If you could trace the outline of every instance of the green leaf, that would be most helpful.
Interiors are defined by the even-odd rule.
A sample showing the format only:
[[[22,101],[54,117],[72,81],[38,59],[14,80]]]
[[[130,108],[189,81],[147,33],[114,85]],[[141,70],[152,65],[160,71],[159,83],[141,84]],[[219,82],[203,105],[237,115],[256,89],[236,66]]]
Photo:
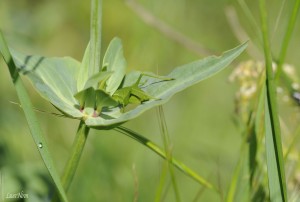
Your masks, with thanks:
[[[175,79],[174,80],[168,81],[161,81],[160,79],[150,78],[143,78],[141,82],[145,84],[141,87],[146,93],[158,99],[150,100],[123,114],[117,110],[113,110],[104,114],[110,117],[108,120],[103,117],[91,117],[86,120],[86,124],[93,127],[102,127],[113,126],[116,124],[120,124],[134,118],[138,116],[147,110],[167,102],[173,95],[215,74],[223,69],[227,66],[238,56],[244,51],[248,44],[245,43],[229,51],[225,52],[222,56],[218,57],[213,56],[188,64],[182,66],[175,69],[166,77]],[[140,74],[139,72],[133,72],[125,76],[124,87],[132,85],[138,78]]]
[[[118,104],[111,96],[102,90],[98,89],[95,93],[96,93],[96,110],[98,114],[102,111],[103,107],[109,107],[107,106],[114,107],[118,105]]]
[[[110,43],[108,48],[104,56],[103,61],[103,67],[105,66],[107,67],[107,71],[112,71],[114,72],[112,76],[107,80],[106,85],[107,83],[106,91],[111,95],[115,94],[114,93],[119,87],[125,75],[126,69],[126,61],[123,55],[123,50],[121,40],[118,38],[114,38]]]
[[[277,162],[276,153],[274,143],[274,135],[272,131],[270,115],[267,99],[266,98],[265,105],[265,122],[266,138],[265,142],[266,146],[266,150],[268,174],[270,196],[270,198],[272,202],[276,202],[285,201],[282,198],[281,183],[280,185],[281,179],[280,169]]]
[[[94,116],[95,102],[96,96],[95,91],[93,87],[90,87],[90,88],[83,90],[75,94],[74,97],[79,101],[80,105],[80,110],[82,110],[83,118],[84,119],[85,119],[89,116]]]
[[[10,53],[3,36],[0,30],[0,51],[9,68],[10,74],[23,110],[32,136],[34,140],[40,154],[52,178],[59,193],[60,197],[62,201],[68,201],[64,190],[61,183],[60,178],[56,169],[55,168],[54,163],[51,156],[45,139],[39,124],[36,116],[35,116],[32,104],[20,77],[18,72],[14,61]]]
[[[79,101],[80,105],[80,109],[82,110],[83,114],[83,119],[85,119],[89,116],[90,116],[94,117],[99,115],[104,107],[108,110],[113,107],[116,107],[118,104],[118,102],[112,98],[109,94],[104,91],[100,89],[95,90],[92,86],[90,88],[83,90],[73,96]]]
[[[95,90],[91,87],[85,90],[84,99],[85,100],[84,103],[85,101],[84,105],[85,111],[87,107],[88,108],[94,109],[95,107]]]
[[[265,116],[266,144],[267,156],[267,164],[269,181],[270,199],[272,201],[288,201],[287,192],[286,182],[285,177],[285,169],[284,165],[282,148],[281,133],[280,123],[278,115],[277,101],[276,88],[276,83],[274,79],[274,72],[272,66],[272,54],[270,41],[269,34],[267,16],[268,16],[267,9],[266,0],[261,0],[260,3],[261,27],[263,39],[263,44],[265,61],[266,79],[266,93]]]
[[[78,118],[82,117],[82,113],[75,107],[79,104],[73,95],[77,93],[76,80],[78,73],[80,63],[73,59],[69,57],[59,58],[47,58],[40,56],[27,56],[19,53],[15,51],[12,51],[13,57],[17,67],[19,71],[28,77],[31,81],[34,86],[37,90],[45,99],[50,101],[53,105],[65,113],[73,117]]]
[[[90,76],[92,76],[92,71],[91,73],[89,69],[90,63],[90,43],[89,43],[85,51],[79,71],[78,75],[77,84],[77,91],[79,91],[83,90],[86,83]]]
[[[76,87],[76,80],[78,73],[80,64],[72,58],[45,58],[38,56],[25,56],[16,52],[13,55],[17,62],[18,67],[26,75],[27,75],[41,95],[52,103],[56,107],[65,113],[73,117],[84,119],[88,126],[105,128],[112,127],[121,124],[138,116],[147,110],[167,102],[173,95],[215,74],[223,69],[227,66],[238,56],[243,52],[247,45],[246,43],[226,52],[220,57],[213,56],[184,65],[174,69],[170,74],[164,77],[154,78],[143,76],[138,87],[148,96],[154,98],[144,102],[133,109],[121,114],[121,110],[117,107],[103,112],[98,116],[87,116],[78,109],[79,101],[82,106],[82,99],[76,100],[73,95],[77,94]],[[121,44],[119,39],[114,39],[111,43],[105,57],[104,67],[107,63],[107,71],[115,71],[107,81],[107,86],[106,90],[111,89],[108,93],[111,95],[118,87],[127,88],[135,84],[140,76],[142,72],[132,72],[126,75],[124,79],[125,65],[125,59],[123,58]],[[91,111],[87,113],[91,115]]]
[[[83,89],[83,90],[88,88],[91,87],[96,86],[96,88],[98,88],[98,84],[103,81],[107,80],[113,73],[112,71],[108,71],[104,72],[100,71],[102,72],[99,72],[95,74],[90,78],[87,81]]]

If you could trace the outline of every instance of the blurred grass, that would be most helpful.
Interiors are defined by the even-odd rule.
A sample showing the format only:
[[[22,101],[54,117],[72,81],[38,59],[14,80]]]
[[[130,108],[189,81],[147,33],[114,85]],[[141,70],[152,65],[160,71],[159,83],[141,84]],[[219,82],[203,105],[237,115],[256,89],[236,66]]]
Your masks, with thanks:
[[[239,130],[233,123],[234,103],[234,96],[237,86],[228,83],[228,77],[233,69],[233,65],[217,75],[175,96],[171,101],[163,106],[173,144],[172,155],[185,163],[221,187],[225,194],[237,161],[242,137]],[[132,167],[134,163],[139,183],[139,200],[144,201],[154,201],[160,171],[163,161],[155,154],[128,138],[113,131],[96,132],[92,130],[76,175],[69,193],[69,201],[134,201],[134,178]],[[89,9],[90,5],[89,1],[69,0],[62,1],[56,0],[49,1],[22,0],[18,1],[0,1],[0,26],[12,47],[28,53],[50,56],[71,56],[81,61],[89,36]],[[103,42],[102,48],[106,49],[109,42],[116,35],[122,39],[129,68],[166,74],[174,67],[199,58],[196,54],[187,50],[144,23],[120,0],[104,1],[103,26]],[[156,16],[182,33],[208,48],[218,52],[235,47],[238,43],[229,26],[224,13],[225,6],[231,3],[236,7],[243,27],[256,38],[242,11],[235,0],[208,0],[190,1],[180,0],[150,1],[142,0],[138,2]],[[1,169],[21,167],[28,163],[46,175],[46,170],[41,166],[33,166],[41,164],[41,160],[35,147],[18,106],[8,102],[17,100],[7,71],[1,70],[0,101],[1,106],[0,123],[1,144],[4,148],[1,152]],[[51,115],[39,113],[38,116],[59,171],[63,170],[78,125],[77,121],[54,117]],[[155,109],[124,125],[139,132],[155,142],[162,144]],[[192,180],[175,171],[176,178],[182,201],[192,201],[201,187]],[[299,66],[297,55],[300,27],[298,22],[289,50],[287,61]],[[31,86],[27,84],[34,106],[47,111],[56,111],[53,107],[40,98]],[[276,0],[270,4],[272,28],[274,24],[282,1]],[[213,192],[206,190],[201,195],[198,201],[219,201],[220,197]],[[275,54],[281,44],[277,41],[285,32],[280,25],[273,40]],[[252,11],[256,14],[257,5],[252,1],[246,1]],[[174,194],[170,190],[165,201],[174,201]],[[286,7],[284,11],[288,12],[292,8]],[[239,60],[247,58],[245,53]],[[5,65],[0,59],[0,66]]]

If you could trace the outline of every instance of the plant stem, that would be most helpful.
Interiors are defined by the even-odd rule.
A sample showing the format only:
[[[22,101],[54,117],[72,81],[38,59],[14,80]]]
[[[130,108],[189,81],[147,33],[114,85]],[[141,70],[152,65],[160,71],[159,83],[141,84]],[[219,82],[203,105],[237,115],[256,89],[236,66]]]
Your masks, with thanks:
[[[286,55],[288,46],[291,38],[292,33],[294,29],[296,20],[300,5],[300,0],[296,0],[293,9],[292,13],[290,17],[287,29],[282,43],[278,61],[277,64],[277,69],[275,78],[277,81],[282,71],[282,67],[285,60]]]
[[[102,12],[101,14],[102,8],[102,0],[91,0],[91,7],[90,36],[90,60],[89,73],[89,77],[97,73],[101,70],[100,60],[101,50],[101,18]]]
[[[62,177],[62,183],[65,190],[68,191],[69,188],[73,179],[80,160],[81,154],[82,156],[83,149],[85,145],[89,131],[89,129],[82,120],[79,125],[75,139],[72,147],[71,156],[68,161],[66,166],[65,167]]]
[[[78,128],[75,139],[72,146],[71,155],[64,169],[63,174],[61,178],[63,189],[67,192],[70,186],[73,179],[80,160],[87,138],[89,131],[90,128],[87,127],[83,121],[81,121]],[[54,202],[58,201],[58,198],[55,196],[52,201]]]
[[[153,151],[163,158],[167,160],[168,160],[167,154],[158,146],[154,143],[149,140],[136,132],[124,127],[120,126],[114,129],[115,130],[126,135],[131,138],[135,140],[149,148],[149,149]],[[209,189],[211,189],[217,192],[218,193],[220,192],[217,188],[202,177],[200,176],[194,171],[188,167],[184,164],[172,157],[169,159],[170,163],[177,168],[182,172],[196,181],[205,187]]]
[[[280,191],[282,201],[287,201],[286,184],[283,158],[281,140],[281,135],[280,126],[277,109],[276,85],[275,83],[274,76],[272,68],[272,58],[271,54],[268,29],[267,20],[267,14],[266,9],[265,0],[260,0],[260,9],[262,24],[262,28],[264,51],[266,67],[266,75],[267,99],[265,113],[266,117],[269,111],[269,117],[267,117],[270,120],[271,126],[265,126],[271,128],[272,134],[272,138],[273,142],[269,143],[266,139],[266,144],[273,144],[274,148],[275,155],[278,175],[279,177],[279,181]],[[270,166],[268,163],[268,170],[270,169],[269,166]],[[272,190],[269,191],[272,192]],[[270,183],[269,186],[270,188]]]

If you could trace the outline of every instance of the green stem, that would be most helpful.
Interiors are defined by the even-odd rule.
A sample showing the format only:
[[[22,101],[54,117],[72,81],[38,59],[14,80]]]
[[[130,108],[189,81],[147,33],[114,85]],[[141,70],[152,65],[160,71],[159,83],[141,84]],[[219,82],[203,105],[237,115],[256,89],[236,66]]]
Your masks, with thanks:
[[[102,0],[91,0],[91,12],[90,39],[90,61],[89,72],[89,76],[91,76],[97,73],[101,70],[100,60],[101,50],[101,18],[102,12],[101,14],[102,6]]]
[[[300,5],[300,0],[296,0],[293,9],[292,13],[290,17],[287,29],[282,43],[278,61],[277,64],[277,70],[275,78],[277,81],[282,71],[282,67],[285,60],[286,55],[288,47],[291,37],[292,33],[294,29],[296,20]]]
[[[267,16],[266,9],[265,0],[260,0],[260,9],[262,24],[262,28],[264,51],[266,67],[266,71],[267,103],[267,108],[268,108],[265,112],[269,111],[270,117],[271,128],[273,139],[274,150],[276,159],[276,163],[278,171],[281,196],[282,201],[287,201],[287,196],[285,176],[284,166],[281,141],[281,136],[280,125],[278,115],[276,99],[277,99],[276,94],[276,86],[273,73],[272,66],[272,58],[271,54],[268,29],[267,20]]]
[[[67,192],[71,184],[75,174],[77,168],[83,151],[87,138],[89,132],[89,128],[87,127],[83,121],[81,121],[79,125],[75,139],[72,146],[71,155],[64,169],[63,174],[61,178],[63,189]],[[54,197],[53,201],[58,201],[58,197]]]
[[[68,191],[69,188],[73,179],[80,160],[87,138],[89,132],[89,128],[87,127],[83,121],[81,121],[79,125],[75,139],[72,147],[71,156],[68,161],[66,166],[65,167],[64,172],[62,176],[62,183],[65,190]]]
[[[133,139],[144,145],[156,153],[163,158],[167,160],[167,154],[158,146],[154,143],[149,140],[136,132],[124,127],[120,126],[116,128],[115,129],[115,130],[123,134],[124,134]],[[184,164],[172,157],[171,156],[170,163],[172,164],[182,172],[196,181],[207,188],[215,191],[218,193],[220,192],[217,188],[202,177],[200,176],[194,171],[188,167]]]

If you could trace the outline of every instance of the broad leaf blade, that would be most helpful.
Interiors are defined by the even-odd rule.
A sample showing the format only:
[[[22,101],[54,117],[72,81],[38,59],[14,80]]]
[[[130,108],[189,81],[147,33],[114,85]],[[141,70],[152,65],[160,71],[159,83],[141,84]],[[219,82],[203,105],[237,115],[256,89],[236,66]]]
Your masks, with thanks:
[[[58,173],[55,168],[54,163],[51,156],[45,139],[41,129],[38,123],[38,121],[34,113],[32,104],[20,77],[17,70],[12,57],[9,51],[1,31],[0,32],[0,51],[9,68],[12,79],[14,84],[23,110],[31,133],[40,154],[53,180],[58,191],[62,201],[68,201],[64,190],[61,183]]]
[[[121,83],[125,75],[126,69],[126,61],[123,55],[123,50],[121,40],[118,38],[114,38],[110,43],[108,48],[103,59],[103,66],[107,66],[107,71],[112,71],[114,72],[112,76],[107,80],[106,85],[107,83],[106,91],[111,95],[117,90]]]
[[[226,52],[220,57],[212,56],[177,68],[165,77],[157,78],[151,78],[146,76],[142,77],[139,87],[153,99],[144,102],[132,110],[125,113],[121,113],[120,109],[116,107],[102,113],[97,117],[84,117],[85,123],[89,126],[101,127],[105,128],[114,126],[123,123],[136,117],[151,108],[162,104],[166,102],[175,94],[198,82],[211,76],[220,71],[230,64],[247,47],[246,43]],[[72,96],[76,93],[76,82],[77,74],[80,64],[71,58],[51,58],[45,59],[35,67],[37,62],[41,57],[37,56],[31,56],[29,60],[26,56],[15,53],[14,56],[18,62],[18,68],[24,67],[22,71],[27,70],[25,73],[33,83],[33,84],[42,95],[60,110],[73,117],[82,118],[83,114],[78,108],[79,102]],[[140,72],[133,72],[126,75],[124,81],[123,80],[125,69],[125,60],[123,57],[121,45],[119,39],[115,39],[106,55],[105,60],[108,68],[107,71],[115,71],[108,80],[112,79],[112,83],[107,83],[109,88],[113,90],[109,92],[110,95],[119,87],[121,82],[123,88],[128,87],[135,83],[141,74]],[[169,80],[165,78],[171,78],[174,80]]]
[[[83,89],[82,90],[86,89],[90,87],[96,86],[96,90],[98,87],[98,83],[102,81],[107,79],[107,78],[113,74],[114,73],[110,71],[102,72],[102,71],[95,74],[87,80],[86,84],[85,84]]]
[[[19,71],[25,75],[28,76],[34,86],[37,90],[45,99],[49,101],[60,110],[73,117],[78,118],[82,116],[81,112],[75,108],[78,104],[77,100],[72,96],[77,92],[76,81],[80,63],[73,59],[69,57],[59,58],[47,58],[40,56],[26,56],[15,51],[12,51],[14,60]]]
[[[157,98],[146,102],[138,106],[134,109],[127,112],[123,114],[116,110],[108,113],[106,115],[113,118],[107,119],[103,117],[89,118],[86,120],[86,124],[90,126],[101,127],[105,127],[110,125],[119,124],[125,122],[138,116],[142,113],[151,108],[162,104],[166,102],[175,94],[211,76],[220,71],[230,64],[233,60],[243,52],[248,45],[245,43],[229,51],[225,52],[222,56],[218,57],[209,57],[177,68],[168,75],[167,77],[175,79],[170,81],[162,81],[158,79],[148,78],[147,77],[147,81],[142,89],[150,95]],[[126,82],[126,77],[124,83],[130,84],[134,83],[139,77],[140,73],[134,72],[126,76],[129,81]],[[141,83],[146,81],[142,79]]]

